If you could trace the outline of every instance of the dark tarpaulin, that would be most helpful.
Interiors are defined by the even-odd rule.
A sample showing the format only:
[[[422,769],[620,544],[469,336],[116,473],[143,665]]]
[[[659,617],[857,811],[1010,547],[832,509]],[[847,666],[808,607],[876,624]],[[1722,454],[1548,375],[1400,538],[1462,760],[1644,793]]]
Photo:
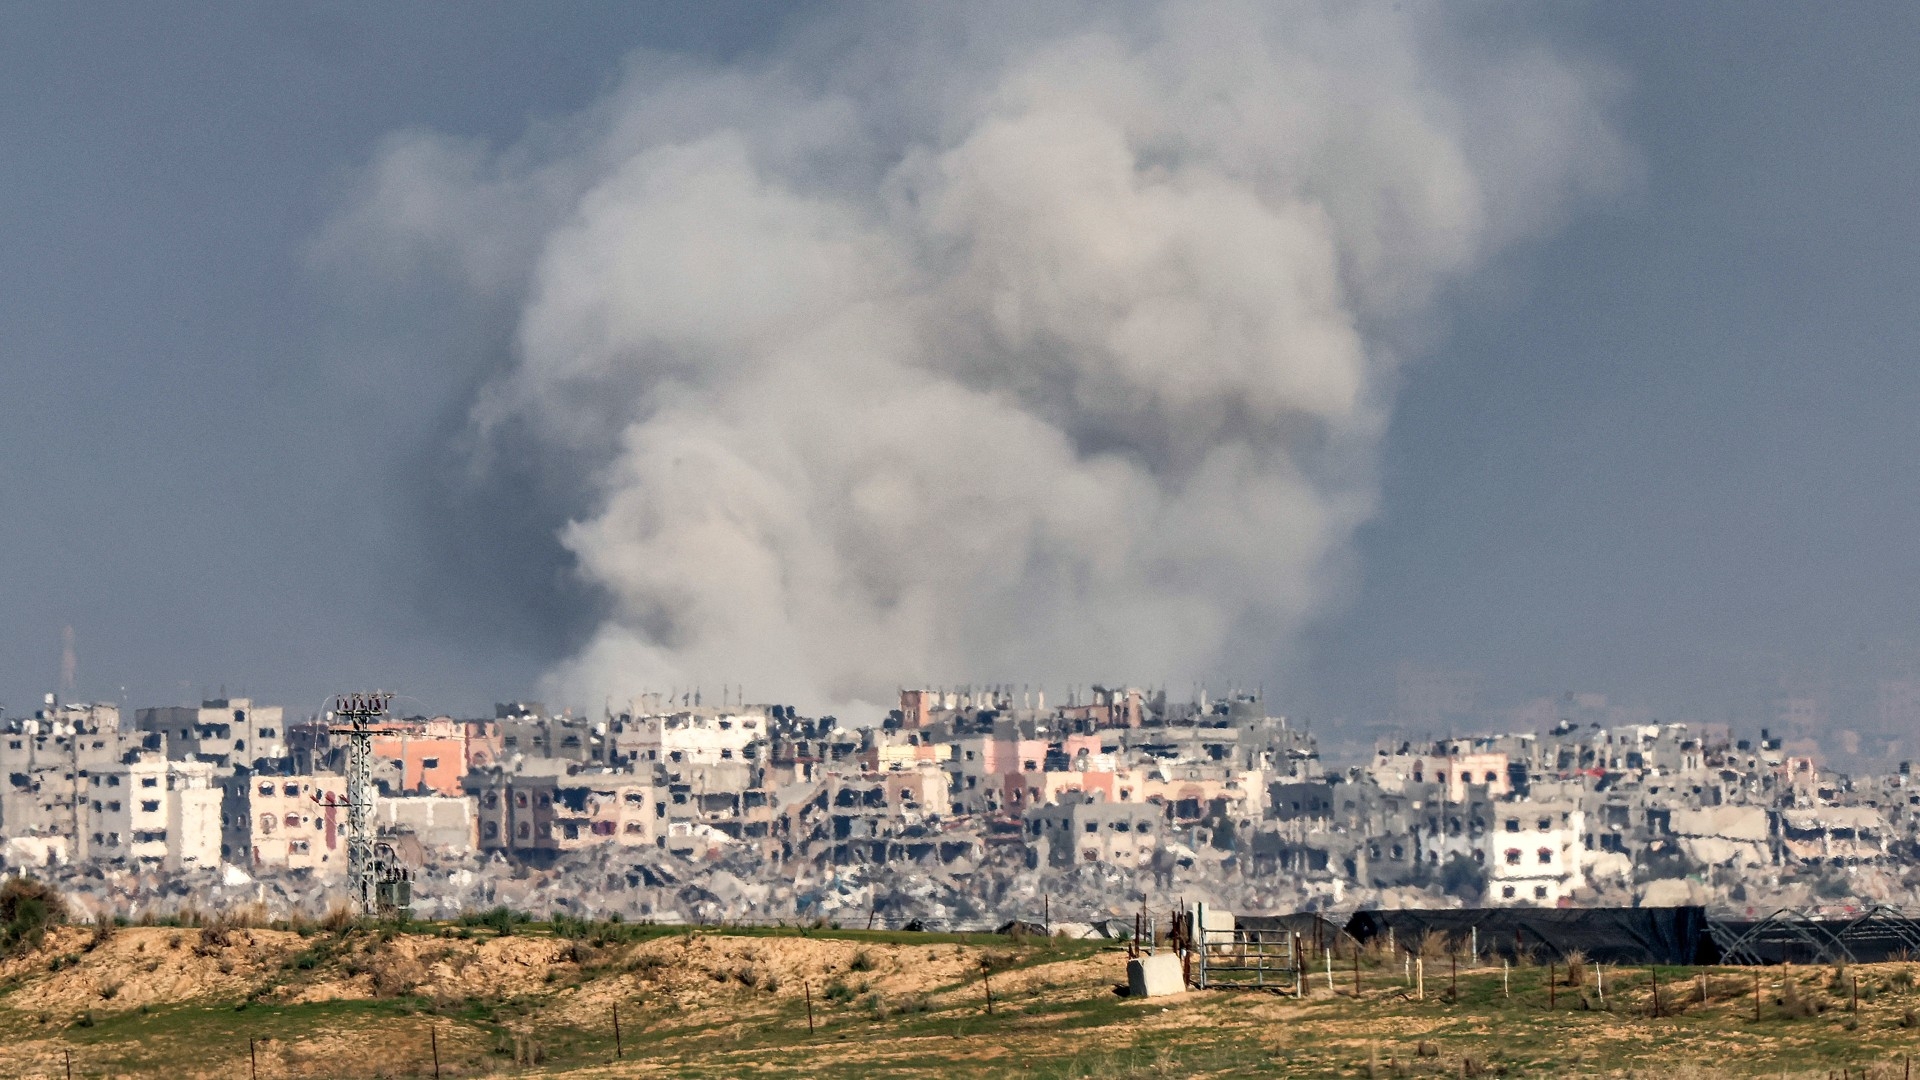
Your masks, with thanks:
[[[1363,944],[1392,931],[1398,947],[1413,947],[1428,933],[1466,943],[1476,934],[1481,955],[1514,957],[1524,953],[1540,959],[1561,959],[1576,951],[1597,963],[1707,965],[1720,960],[1703,907],[1688,906],[1659,908],[1479,909],[1412,909],[1360,911],[1349,920],[1345,931]]]
[[[1346,936],[1346,931],[1320,914],[1312,911],[1278,915],[1236,915],[1235,923],[1238,931],[1258,931],[1277,939],[1281,933],[1298,934],[1303,942],[1311,944],[1315,950],[1322,949]]]

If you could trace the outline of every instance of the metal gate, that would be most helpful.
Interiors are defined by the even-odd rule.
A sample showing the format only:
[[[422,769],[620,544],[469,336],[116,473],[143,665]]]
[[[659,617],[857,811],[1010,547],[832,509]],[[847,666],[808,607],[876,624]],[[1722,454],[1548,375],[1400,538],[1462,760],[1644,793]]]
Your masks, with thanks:
[[[1270,988],[1299,993],[1302,974],[1297,962],[1299,954],[1293,932],[1282,929],[1238,929],[1224,913],[1214,912],[1214,925],[1210,926],[1206,904],[1195,904],[1187,916],[1193,986],[1200,988]]]

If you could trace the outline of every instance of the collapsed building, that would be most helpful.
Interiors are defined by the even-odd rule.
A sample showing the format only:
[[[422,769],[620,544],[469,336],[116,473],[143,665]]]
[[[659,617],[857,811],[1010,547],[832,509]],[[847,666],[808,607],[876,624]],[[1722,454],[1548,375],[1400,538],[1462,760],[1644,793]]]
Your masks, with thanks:
[[[522,898],[518,883],[585,873],[607,896],[563,890],[568,905],[652,918],[825,917],[845,911],[931,926],[1028,916],[1056,901],[1089,919],[1117,917],[1175,892],[1244,911],[1473,904],[1492,908],[1643,904],[1753,906],[1901,899],[1911,893],[1906,871],[1920,851],[1920,795],[1907,771],[1855,779],[1822,770],[1763,731],[1756,742],[1677,724],[1588,725],[1466,738],[1385,741],[1356,765],[1328,766],[1311,732],[1268,712],[1259,693],[1171,702],[1163,691],[1095,686],[1049,702],[1043,693],[1000,686],[909,689],[879,722],[853,726],[777,704],[703,703],[696,693],[644,697],[594,719],[514,701],[481,718],[397,718],[374,741],[379,836],[422,872],[415,891],[423,910]],[[321,717],[284,725],[280,709],[225,697],[191,708],[143,709],[124,731],[117,706],[58,704],[0,723],[0,860],[99,882],[201,880],[291,904],[331,888],[345,868],[343,752]]]

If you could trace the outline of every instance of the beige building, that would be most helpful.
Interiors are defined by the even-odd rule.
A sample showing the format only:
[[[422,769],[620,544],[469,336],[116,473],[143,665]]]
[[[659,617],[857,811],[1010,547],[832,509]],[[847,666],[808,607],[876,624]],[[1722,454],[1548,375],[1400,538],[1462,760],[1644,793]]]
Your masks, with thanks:
[[[1441,787],[1447,802],[1466,802],[1469,787],[1484,786],[1489,797],[1500,798],[1510,794],[1509,757],[1506,752],[1475,749],[1468,743],[1436,745],[1431,753],[1379,751],[1368,768],[1368,775],[1383,791],[1394,794],[1404,793],[1410,785],[1434,784]]]
[[[478,830],[475,800],[466,796],[411,795],[399,797],[376,797],[374,803],[374,825],[376,834],[385,837],[413,836],[423,849],[464,853],[472,850],[477,842]]]
[[[325,878],[345,874],[347,867],[347,807],[345,777],[325,774],[271,775],[242,772],[224,785],[222,854],[227,861],[256,870],[307,870]]]

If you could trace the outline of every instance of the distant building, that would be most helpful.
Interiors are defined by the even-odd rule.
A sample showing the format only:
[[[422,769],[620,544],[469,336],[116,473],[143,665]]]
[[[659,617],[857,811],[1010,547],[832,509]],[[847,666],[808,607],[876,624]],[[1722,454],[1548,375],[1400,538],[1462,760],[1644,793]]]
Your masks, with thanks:
[[[304,870],[325,878],[344,874],[347,868],[346,829],[348,814],[345,777],[326,774],[279,775],[244,771],[231,777],[223,786],[222,819],[222,853],[225,860],[257,870]]]
[[[1497,805],[1495,829],[1480,839],[1486,850],[1488,900],[1493,904],[1551,906],[1570,899],[1574,890],[1585,887],[1584,860],[1585,815],[1577,805],[1569,802],[1517,802]]]
[[[442,717],[385,725],[399,730],[374,736],[371,741],[372,754],[377,758],[395,762],[399,776],[399,793],[432,793],[445,796],[460,796],[464,794],[462,782],[470,763],[470,725],[450,718]]]
[[[0,836],[7,837],[10,860],[85,861],[91,857],[95,819],[92,774],[113,769],[125,752],[126,742],[119,729],[119,707],[109,704],[64,704],[49,696],[46,706],[28,718],[10,719],[0,725]],[[125,800],[110,794],[99,800],[102,806]]]
[[[1159,843],[1165,827],[1162,808],[1155,804],[1110,802],[1076,793],[1067,795],[1057,805],[1033,807],[1024,815],[1030,845],[1047,865],[1059,867],[1098,863],[1136,867],[1145,864]]]
[[[218,867],[221,857],[223,791],[215,784],[215,766],[201,761],[169,761],[161,750],[133,752],[125,762],[88,776],[94,822],[91,846],[94,860],[170,870]]]
[[[222,698],[203,701],[199,707],[161,707],[136,710],[136,726],[139,731],[166,735],[169,756],[177,760],[199,760],[211,763],[224,771],[253,766],[257,761],[285,759],[289,754],[282,707],[276,706],[257,706],[248,698]]]

